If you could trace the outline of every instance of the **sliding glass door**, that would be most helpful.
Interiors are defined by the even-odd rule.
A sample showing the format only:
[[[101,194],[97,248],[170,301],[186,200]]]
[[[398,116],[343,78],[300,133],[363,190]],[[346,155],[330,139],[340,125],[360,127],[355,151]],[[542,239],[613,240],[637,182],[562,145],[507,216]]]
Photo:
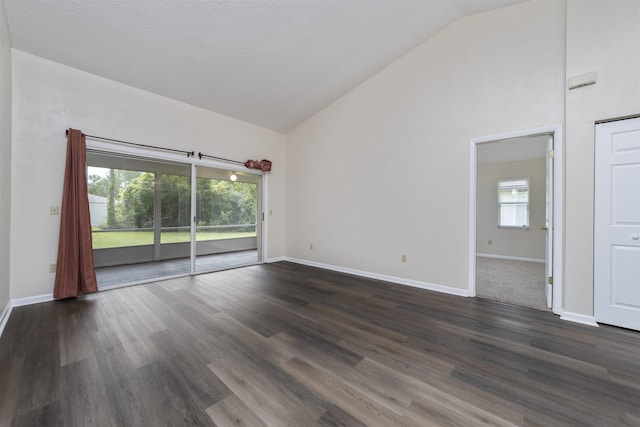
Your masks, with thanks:
[[[100,287],[142,282],[156,279],[222,269],[260,262],[258,213],[260,208],[260,175],[239,174],[236,182],[230,180],[230,171],[183,162],[159,160],[89,150],[87,154],[88,178],[94,256],[98,283]]]
[[[251,175],[229,170],[224,170],[201,166],[196,166],[196,248],[195,271],[201,272],[258,263],[261,256],[258,250],[260,230],[258,216],[260,205],[259,189],[260,175]]]

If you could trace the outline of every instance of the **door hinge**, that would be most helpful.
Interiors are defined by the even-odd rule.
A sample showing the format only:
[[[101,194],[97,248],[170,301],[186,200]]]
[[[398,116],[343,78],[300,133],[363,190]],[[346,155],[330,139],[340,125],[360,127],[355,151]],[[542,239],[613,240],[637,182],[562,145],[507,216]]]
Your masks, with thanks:
[[[550,150],[549,153],[549,158],[552,158],[553,159],[555,155],[555,151],[554,150]]]
[[[265,215],[263,211],[262,213],[262,221],[266,220],[265,219]]]
[[[553,278],[554,277],[550,276],[548,278],[548,283],[551,285],[553,285]]]

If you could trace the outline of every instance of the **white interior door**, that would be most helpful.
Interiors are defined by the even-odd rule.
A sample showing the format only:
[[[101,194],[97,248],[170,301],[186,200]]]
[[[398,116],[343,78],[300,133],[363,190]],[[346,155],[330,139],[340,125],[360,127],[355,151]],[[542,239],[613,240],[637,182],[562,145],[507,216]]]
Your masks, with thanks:
[[[551,133],[548,137],[547,145],[546,168],[546,222],[545,226],[546,230],[546,244],[545,253],[546,279],[545,290],[547,307],[552,309],[553,303],[553,289],[552,285],[553,271],[553,184],[554,150],[554,141],[553,136]]]
[[[595,157],[595,218],[594,241],[594,313],[596,321],[632,329],[640,330],[640,118],[600,124],[596,126]]]

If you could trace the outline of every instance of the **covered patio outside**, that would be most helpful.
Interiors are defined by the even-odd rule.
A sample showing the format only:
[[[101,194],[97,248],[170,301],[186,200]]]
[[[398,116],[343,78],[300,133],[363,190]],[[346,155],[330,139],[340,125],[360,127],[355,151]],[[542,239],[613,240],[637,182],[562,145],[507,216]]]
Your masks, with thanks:
[[[190,257],[169,260],[96,268],[96,273],[98,284],[101,288],[125,284],[142,282],[165,277],[172,277],[180,275],[186,275],[190,273]],[[201,272],[221,270],[259,263],[257,249],[243,251],[200,256],[196,258],[197,271]]]

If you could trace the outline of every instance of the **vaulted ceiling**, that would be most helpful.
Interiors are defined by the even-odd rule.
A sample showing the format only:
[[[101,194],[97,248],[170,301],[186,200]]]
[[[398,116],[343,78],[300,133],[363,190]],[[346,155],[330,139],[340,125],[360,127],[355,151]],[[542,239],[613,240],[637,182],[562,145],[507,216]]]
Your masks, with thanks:
[[[200,0],[3,0],[14,48],[113,80],[258,125],[285,133],[460,17],[516,3],[523,0],[271,0],[222,1]]]

